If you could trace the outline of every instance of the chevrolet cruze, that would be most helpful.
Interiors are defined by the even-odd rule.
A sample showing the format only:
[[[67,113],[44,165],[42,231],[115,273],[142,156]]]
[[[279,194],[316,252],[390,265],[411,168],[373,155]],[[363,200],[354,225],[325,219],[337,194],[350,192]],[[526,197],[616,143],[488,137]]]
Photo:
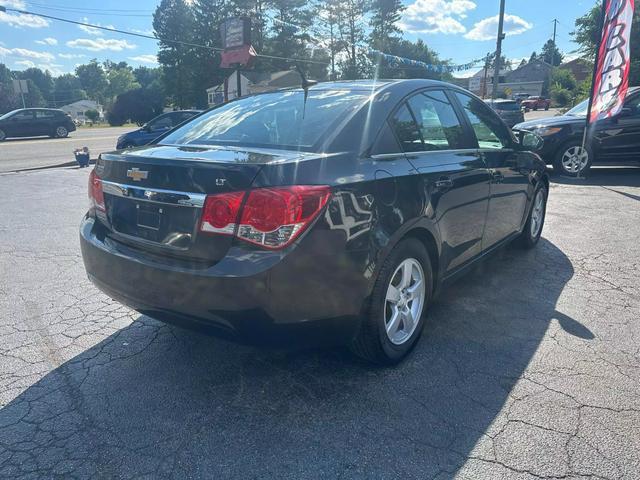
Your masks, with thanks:
[[[345,343],[361,356],[384,365],[398,362],[412,349],[422,332],[431,301],[440,288],[471,265],[512,240],[529,249],[537,244],[542,231],[549,186],[544,164],[534,152],[541,138],[529,132],[516,139],[496,113],[478,98],[453,85],[427,80],[333,82],[250,96],[216,107],[143,147],[102,154],[89,180],[90,209],[80,225],[82,255],[90,279],[106,294],[152,318],[188,326],[200,326],[236,339],[289,345]]]

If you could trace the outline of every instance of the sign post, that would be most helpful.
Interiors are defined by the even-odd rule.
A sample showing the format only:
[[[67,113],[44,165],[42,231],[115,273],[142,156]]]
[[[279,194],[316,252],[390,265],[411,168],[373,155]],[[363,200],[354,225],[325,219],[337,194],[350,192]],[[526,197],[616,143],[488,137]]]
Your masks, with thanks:
[[[220,68],[236,68],[236,99],[242,96],[241,74],[241,67],[250,66],[257,55],[251,43],[251,20],[247,17],[236,17],[225,20],[221,25],[220,29],[224,51],[222,51]],[[224,97],[228,97],[228,92]]]
[[[19,95],[20,93],[23,106],[23,108],[26,108],[26,105],[24,95],[29,93],[27,80],[19,80],[15,79],[13,81],[12,80],[14,92]]]

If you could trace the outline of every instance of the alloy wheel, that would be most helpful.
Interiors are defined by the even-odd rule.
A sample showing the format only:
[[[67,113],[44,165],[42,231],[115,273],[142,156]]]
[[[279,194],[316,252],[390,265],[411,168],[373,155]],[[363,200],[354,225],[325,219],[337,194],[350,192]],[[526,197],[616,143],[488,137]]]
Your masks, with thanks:
[[[569,173],[576,174],[582,171],[588,163],[589,159],[589,155],[588,151],[580,146],[572,146],[566,150],[562,156],[561,162],[564,170]]]
[[[389,340],[396,345],[401,345],[410,339],[417,327],[422,314],[425,296],[425,283],[424,272],[420,262],[412,258],[408,258],[401,262],[392,276],[387,289],[384,311],[385,328]]]
[[[531,215],[531,220],[530,224],[531,228],[531,236],[534,240],[538,236],[544,219],[544,194],[542,190],[538,190],[534,200],[533,207]]]
[[[60,138],[63,138],[67,136],[68,134],[67,128],[60,126],[56,128],[56,136]]]

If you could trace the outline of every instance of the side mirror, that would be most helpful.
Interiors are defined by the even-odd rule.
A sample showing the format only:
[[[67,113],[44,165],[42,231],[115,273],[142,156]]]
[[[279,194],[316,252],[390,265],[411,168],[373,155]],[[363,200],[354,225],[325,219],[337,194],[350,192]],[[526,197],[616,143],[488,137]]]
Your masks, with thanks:
[[[519,142],[523,150],[532,151],[537,151],[541,149],[544,143],[544,139],[540,136],[535,133],[526,131],[521,131],[519,135]]]

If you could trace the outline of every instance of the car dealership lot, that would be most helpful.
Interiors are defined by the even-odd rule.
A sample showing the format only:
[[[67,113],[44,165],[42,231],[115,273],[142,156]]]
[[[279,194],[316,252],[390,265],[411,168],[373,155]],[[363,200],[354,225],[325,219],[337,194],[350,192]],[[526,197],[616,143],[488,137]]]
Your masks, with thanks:
[[[86,146],[90,149],[92,158],[96,158],[99,153],[115,149],[117,137],[136,128],[129,126],[127,127],[107,127],[81,128],[69,134],[68,138],[55,138],[43,137],[23,139],[22,138],[10,139],[0,143],[0,173],[13,171],[47,167],[63,164],[74,160],[73,150]]]
[[[640,169],[595,169],[589,181],[553,179],[547,221],[540,246],[529,252],[506,248],[444,293],[432,307],[424,338],[410,357],[394,369],[368,367],[341,350],[288,352],[242,346],[165,325],[135,313],[99,293],[86,279],[79,252],[77,227],[86,207],[87,170],[68,168],[0,175],[0,359],[0,478],[102,477],[247,478],[444,478],[511,478],[568,477],[636,478],[640,467],[640,281],[638,277]]]

